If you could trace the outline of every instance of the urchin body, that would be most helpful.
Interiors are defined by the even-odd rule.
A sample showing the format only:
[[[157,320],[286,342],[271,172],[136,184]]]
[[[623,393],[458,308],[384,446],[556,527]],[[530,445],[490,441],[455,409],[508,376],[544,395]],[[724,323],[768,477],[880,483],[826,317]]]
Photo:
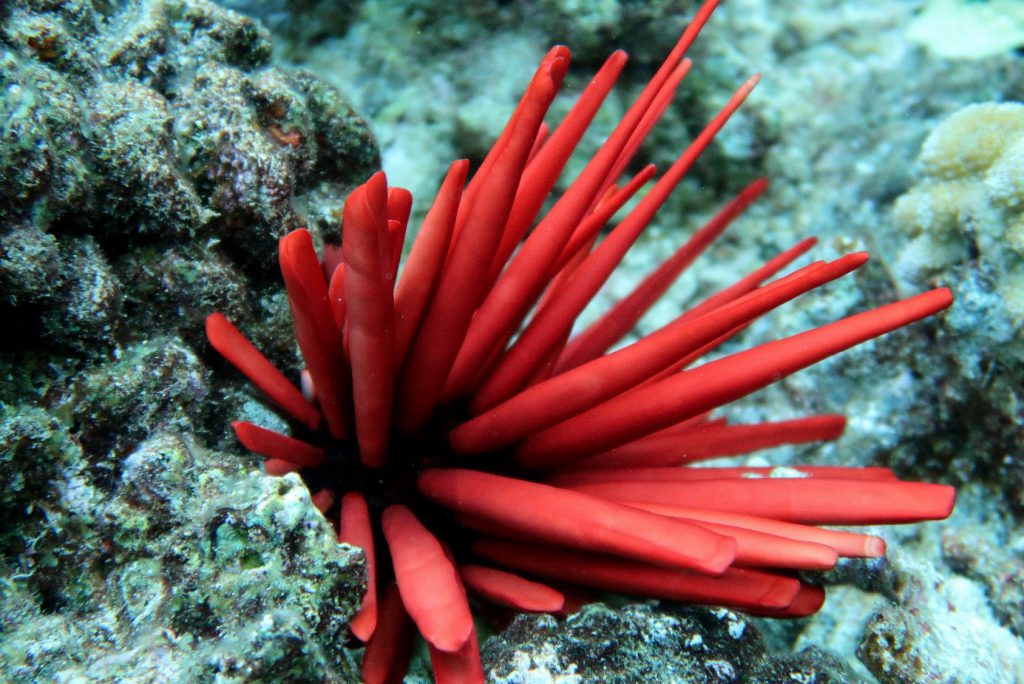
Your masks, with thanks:
[[[467,185],[468,161],[453,163],[397,279],[412,197],[377,173],[348,197],[344,210],[342,247],[319,257],[306,230],[282,237],[279,256],[306,370],[303,393],[278,371],[222,315],[212,314],[206,324],[210,342],[292,420],[293,437],[241,422],[233,425],[242,444],[265,457],[268,473],[302,472],[317,505],[339,525],[339,538],[366,550],[370,583],[352,633],[367,644],[363,675],[368,682],[400,681],[416,630],[427,640],[438,682],[483,681],[468,595],[505,610],[564,612],[596,590],[730,606],[758,614],[786,617],[812,614],[825,599],[821,588],[795,578],[791,571],[828,569],[840,556],[871,557],[885,553],[882,539],[817,525],[897,523],[947,517],[954,502],[951,487],[899,481],[889,469],[798,466],[781,471],[745,467],[687,468],[687,464],[776,445],[837,438],[846,423],[841,416],[821,416],[757,425],[730,425],[711,411],[841,350],[942,310],[952,299],[943,288],[704,364],[697,360],[765,313],[862,265],[867,255],[855,254],[777,275],[814,244],[805,240],[639,341],[608,353],[674,280],[767,186],[754,181],[603,318],[571,338],[574,321],[694,162],[758,82],[750,78],[611,232],[601,239],[600,230],[656,173],[650,166],[620,185],[618,180],[691,66],[684,54],[718,3],[709,0],[603,146],[545,215],[539,212],[564,165],[625,63],[625,53],[613,53],[563,121],[549,133],[544,117],[568,68],[569,50],[556,46],[546,56],[497,142]]]

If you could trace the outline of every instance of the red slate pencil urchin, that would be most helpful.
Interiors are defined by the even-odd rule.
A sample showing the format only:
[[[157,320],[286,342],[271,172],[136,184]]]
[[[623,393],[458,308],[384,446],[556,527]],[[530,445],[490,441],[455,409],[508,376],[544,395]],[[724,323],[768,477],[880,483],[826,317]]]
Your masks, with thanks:
[[[351,632],[366,644],[363,675],[369,683],[401,681],[416,629],[427,642],[438,682],[483,681],[467,589],[476,600],[514,611],[561,612],[591,589],[682,601],[726,605],[755,614],[785,617],[812,614],[824,601],[823,590],[793,576],[792,570],[829,569],[839,557],[880,557],[886,550],[880,538],[816,526],[915,522],[949,516],[955,496],[951,487],[898,480],[889,469],[799,466],[780,471],[752,467],[680,468],[697,461],[783,444],[837,438],[844,417],[829,415],[754,425],[730,425],[711,411],[839,351],[942,310],[952,302],[949,290],[938,289],[691,368],[697,359],[773,308],[859,267],[868,257],[859,253],[777,275],[814,244],[805,240],[638,342],[607,352],[711,241],[767,187],[754,181],[609,313],[570,340],[573,322],[692,164],[755,86],[756,76],[746,82],[612,232],[599,240],[600,229],[655,173],[650,166],[620,186],[617,181],[691,66],[684,54],[718,2],[708,1],[602,147],[546,215],[536,219],[563,166],[626,62],[625,53],[614,52],[550,136],[543,120],[569,65],[569,51],[556,46],[545,57],[501,135],[469,183],[467,161],[452,164],[394,287],[412,197],[378,173],[350,194],[344,208],[342,249],[321,261],[305,229],[281,238],[279,257],[306,372],[301,392],[219,313],[207,318],[211,345],[258,387],[291,421],[295,438],[239,421],[233,427],[244,446],[265,457],[268,473],[301,472],[318,507],[339,523],[339,538],[366,550],[370,582]]]

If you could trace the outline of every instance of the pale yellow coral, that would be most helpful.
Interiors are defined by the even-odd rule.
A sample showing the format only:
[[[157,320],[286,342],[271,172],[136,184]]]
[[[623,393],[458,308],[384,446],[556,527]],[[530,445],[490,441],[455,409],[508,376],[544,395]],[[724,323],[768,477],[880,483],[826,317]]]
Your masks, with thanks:
[[[989,277],[1015,324],[1024,326],[1024,103],[982,103],[965,107],[940,124],[923,144],[919,160],[923,176],[922,181],[896,201],[893,213],[894,223],[911,238],[896,257],[895,265],[900,277],[912,282],[937,276],[956,264],[974,262]]]
[[[985,176],[985,185],[991,198],[1009,208],[1019,211],[1023,209],[1024,197],[1024,131],[1018,132],[1016,141],[1009,145],[1001,155],[989,168]],[[1013,139],[1008,136],[1005,142]]]
[[[955,113],[932,132],[923,144],[920,156],[920,162],[926,175],[942,178],[964,178],[984,171],[998,161],[1005,151],[1009,142],[1024,136],[1024,103],[982,103],[969,105]]]
[[[945,239],[958,235],[963,221],[973,208],[983,204],[987,201],[982,188],[976,181],[964,180],[951,180],[938,182],[915,188],[898,199],[894,209],[894,220],[907,232],[913,236],[927,234],[933,239],[938,238]]]

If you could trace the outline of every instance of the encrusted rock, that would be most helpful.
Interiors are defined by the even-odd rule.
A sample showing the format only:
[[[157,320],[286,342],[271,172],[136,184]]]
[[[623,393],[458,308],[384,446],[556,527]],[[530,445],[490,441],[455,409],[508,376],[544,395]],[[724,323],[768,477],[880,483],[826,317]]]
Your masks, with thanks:
[[[17,681],[78,680],[109,682],[168,680],[177,681],[274,682],[291,681],[353,682],[357,677],[350,653],[338,646],[348,639],[347,622],[355,611],[364,581],[361,552],[336,543],[333,529],[310,503],[308,491],[295,476],[278,479],[240,470],[230,456],[207,452],[193,445],[191,437],[158,431],[122,460],[119,476],[111,478],[104,466],[73,457],[48,480],[47,516],[38,519],[36,538],[21,552],[22,573],[7,580],[0,606],[5,632],[0,648],[0,678]],[[24,417],[5,424],[0,436],[15,434]],[[75,621],[49,614],[56,609],[76,612]]]
[[[616,611],[599,604],[591,604],[561,623],[548,616],[519,616],[503,634],[486,642],[481,652],[491,681],[507,684],[531,682],[556,682],[560,684],[613,684],[687,682],[695,684],[721,684],[730,682],[769,683],[796,681],[819,684],[861,681],[834,656],[814,649],[792,656],[778,656],[767,653],[762,637],[746,616],[728,610],[677,606],[656,608],[634,605]]]

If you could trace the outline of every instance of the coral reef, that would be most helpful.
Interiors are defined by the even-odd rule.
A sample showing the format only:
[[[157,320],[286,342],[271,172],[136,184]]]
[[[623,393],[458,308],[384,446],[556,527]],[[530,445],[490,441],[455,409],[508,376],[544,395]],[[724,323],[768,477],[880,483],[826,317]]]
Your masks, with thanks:
[[[0,499],[0,512],[7,521],[16,521],[35,506],[51,503],[52,488],[51,483],[61,470],[69,466],[75,455],[75,447],[69,434],[54,417],[37,407],[25,407],[3,406],[0,427],[0,476],[5,484]],[[2,544],[4,548],[16,548],[20,542],[17,526],[11,525],[3,530]]]
[[[578,0],[541,0],[530,11],[536,27],[550,40],[556,40],[572,46],[574,58],[580,64],[599,64],[604,59],[608,45],[615,45],[627,51],[635,63],[656,65],[673,44],[676,37],[671,27],[685,22],[692,8],[670,0],[582,2]]]
[[[965,577],[945,573],[941,567],[899,551],[893,556],[882,580],[885,591],[894,603],[882,608],[868,623],[858,655],[880,682],[960,681],[1010,684],[1024,679],[1024,647],[1018,636],[995,620],[985,591]]]
[[[204,420],[219,410],[211,399],[224,396],[229,407],[243,402],[229,390],[210,387],[202,352],[201,319],[215,305],[240,316],[255,312],[268,322],[257,337],[281,360],[295,357],[289,338],[274,329],[283,300],[269,284],[261,250],[291,226],[333,224],[338,196],[377,165],[376,146],[367,128],[338,92],[306,73],[272,65],[269,34],[257,23],[203,0],[153,0],[117,2],[19,0],[0,4],[0,310],[7,324],[0,356],[0,439],[2,588],[0,595],[0,679],[7,681],[351,681],[357,676],[349,654],[339,647],[364,582],[361,553],[338,545],[300,483],[247,474],[239,458],[201,446],[222,441],[224,419],[217,415],[215,437],[205,431]],[[222,234],[235,238],[233,259],[218,247]]]
[[[11,0],[0,5],[0,310],[7,324],[0,350],[0,514],[0,680],[354,681],[357,669],[338,648],[328,612],[349,615],[358,582],[353,555],[333,543],[301,484],[241,474],[255,465],[223,427],[231,416],[283,431],[287,427],[209,353],[199,324],[209,309],[223,310],[280,368],[298,369],[287,305],[270,255],[276,237],[304,222],[317,234],[337,223],[341,197],[377,167],[375,144],[340,92],[373,121],[391,180],[427,197],[450,158],[482,158],[543,48],[557,41],[579,48],[551,117],[561,119],[611,44],[628,48],[632,60],[579,149],[588,158],[606,137],[695,3],[634,0],[440,3],[429,0],[271,0]],[[965,483],[956,514],[939,533],[886,529],[898,573],[876,562],[844,564],[825,578],[832,600],[816,617],[795,622],[754,620],[772,653],[827,647],[866,681],[901,684],[924,676],[983,684],[999,676],[1000,656],[1020,649],[1022,466],[1018,329],[999,293],[1013,249],[981,256],[971,214],[934,246],[943,254],[967,254],[935,268],[910,258],[916,228],[894,230],[893,202],[946,180],[913,163],[925,137],[967,104],[1024,102],[1016,26],[997,34],[977,17],[1014,3],[904,0],[882,3],[725,0],[715,15],[721,39],[699,43],[682,106],[670,108],[637,159],[667,165],[669,151],[697,133],[741,74],[753,64],[765,75],[758,92],[722,132],[595,302],[604,311],[718,206],[757,174],[771,177],[772,188],[633,331],[632,340],[679,314],[674,302],[702,297],[805,234],[818,234],[822,258],[866,248],[879,257],[817,297],[791,303],[787,314],[749,327],[743,345],[791,334],[942,282],[954,287],[959,304],[938,324],[924,323],[803,371],[731,408],[729,419],[747,423],[835,411],[852,417],[839,444],[775,448],[769,461],[890,465],[906,476]],[[208,537],[194,522],[160,501],[177,498],[212,521],[212,502],[241,513],[224,538],[245,537],[241,558],[266,560],[284,597],[254,614],[255,577],[202,570],[218,588],[215,633],[192,619],[180,635],[168,615],[210,615],[195,584],[175,607],[166,600],[178,561],[168,546]],[[516,632],[538,668],[484,643],[485,664],[500,663],[508,680],[578,681],[573,651],[552,653]],[[967,43],[919,33],[927,9],[964,8],[957,35],[985,34],[982,58],[936,55]],[[302,548],[314,558],[299,574],[270,540],[308,534]],[[746,673],[764,659],[761,651],[719,657]],[[1005,203],[989,202],[984,219],[1019,216]],[[338,586],[306,603],[291,579],[307,588]],[[570,158],[560,192],[583,164]],[[1014,222],[984,228],[1012,239]],[[288,514],[266,522],[254,504]],[[650,657],[694,654],[666,645]],[[422,660],[409,681],[430,681]],[[341,587],[330,557],[346,566]],[[984,179],[975,172],[964,177],[977,191]],[[224,87],[222,107],[206,88]],[[185,89],[209,109],[177,97]],[[160,474],[162,458],[180,472]],[[415,203],[414,223],[428,207]]]
[[[1024,104],[1008,102],[972,104],[952,114],[932,130],[919,151],[920,180],[895,201],[892,215],[895,226],[906,236],[888,253],[888,266],[901,288],[912,288],[941,277],[952,283],[962,305],[948,319],[941,352],[948,358],[946,397],[953,405],[943,411],[943,420],[957,425],[946,440],[929,447],[932,462],[942,460],[1004,489],[1007,498],[1020,508],[1024,471],[1012,456],[1024,432],[1020,424],[1021,360],[1024,356],[1024,242]],[[920,461],[920,444],[899,455],[900,459]]]
[[[1020,638],[1024,637],[1024,613],[1019,609],[1024,602],[1024,534],[1020,520],[1007,515],[993,500],[987,499],[985,490],[974,484],[966,489],[967,501],[984,514],[984,518],[956,528],[945,530],[942,536],[942,559],[945,565],[960,575],[975,581],[985,593],[988,602],[980,608],[994,613],[997,623]],[[1011,652],[1022,650],[1020,645],[1008,645]],[[982,629],[992,629],[991,625],[982,625]]]
[[[548,616],[519,616],[504,633],[486,643],[482,657],[492,665],[491,680],[497,684],[542,681],[564,684],[582,684],[686,681],[695,684],[717,684],[723,682],[775,683],[784,681],[847,684],[863,681],[833,656],[813,648],[797,655],[769,655],[757,629],[745,616],[725,609],[631,606],[614,610],[599,604],[587,606],[561,623]]]
[[[362,580],[362,553],[336,545],[333,533],[309,504],[307,489],[295,479],[272,480],[217,465],[222,457],[188,444],[174,433],[155,431],[132,452],[101,464],[92,463],[69,441],[66,429],[53,424],[28,425],[24,413],[3,423],[5,446],[39,439],[33,454],[51,465],[44,493],[32,502],[48,512],[20,529],[31,541],[17,556],[18,572],[5,578],[0,608],[4,626],[0,647],[3,678],[8,681],[74,680],[87,677],[93,681],[274,681],[353,681],[355,674],[348,653],[336,647],[354,610]]]
[[[199,267],[179,263],[169,280],[163,251],[176,242],[211,245],[227,235],[252,272],[285,229],[308,223],[315,229],[331,222],[338,196],[377,164],[376,148],[365,124],[338,93],[307,73],[283,70],[270,64],[270,36],[258,23],[202,0],[159,0],[106,4],[88,2],[39,3],[24,1],[4,3],[0,16],[0,156],[0,279],[4,313],[25,324],[17,343],[36,341],[77,352],[113,347],[125,329],[147,327],[132,317],[140,308],[124,311],[125,301],[144,302],[154,290],[163,290],[163,324],[196,302],[194,287],[207,287],[194,271],[218,268],[218,256],[206,250],[189,258],[211,262]],[[198,297],[238,310],[238,296],[207,290]],[[177,328],[187,335],[197,321],[185,319]]]
[[[89,454],[118,456],[125,453],[158,426],[187,430],[197,423],[209,392],[205,369],[192,350],[178,339],[159,337],[123,349],[118,359],[86,369],[75,377],[63,399],[77,440]]]
[[[345,34],[313,45],[299,43],[284,50],[321,78],[342,88],[372,121],[382,149],[383,166],[417,197],[427,196],[435,190],[433,179],[441,176],[452,158],[481,159],[504,124],[504,114],[519,96],[520,73],[527,73],[537,54],[556,42],[573,46],[574,63],[598,69],[610,44],[627,50],[631,58],[622,87],[609,96],[607,106],[596,115],[593,131],[581,144],[579,158],[569,161],[560,190],[580,171],[587,155],[591,155],[638,93],[643,78],[655,69],[677,38],[672,28],[685,22],[695,6],[670,2],[562,2],[555,0],[533,3],[480,2],[453,7],[428,0],[410,0],[401,2],[362,2],[357,18]],[[670,108],[639,158],[669,165],[674,157],[668,152],[681,140],[696,134],[721,103],[721,96],[746,70],[746,65],[718,71],[690,76],[687,87],[694,93],[686,108]],[[739,114],[725,151],[717,140],[707,154],[714,162],[698,161],[693,178],[683,182],[688,191],[674,196],[668,206],[706,208],[708,195],[700,190],[704,182],[724,192],[736,190],[757,173],[749,168],[751,150],[738,141],[747,136],[746,114]],[[562,117],[590,77],[582,71],[568,74],[563,92],[551,106],[554,118]],[[417,203],[413,208],[414,219],[421,219],[427,207]],[[737,173],[732,177],[721,174],[726,160]],[[696,56],[702,56],[708,47],[696,46]]]
[[[894,209],[895,226],[905,231],[910,239],[893,260],[893,269],[909,284],[920,283],[968,263],[991,281],[993,302],[985,307],[989,315],[1006,319],[1001,339],[990,339],[992,345],[1007,346],[1024,324],[1024,171],[1024,103],[985,103],[966,106],[936,127],[922,145],[919,160],[923,179],[897,200]],[[1024,356],[1021,351],[1009,352],[1018,359]]]
[[[359,11],[362,0],[347,0],[340,2],[333,0],[220,0],[219,5],[255,18],[274,33],[286,39],[275,43],[275,49],[279,50],[290,45],[307,46],[329,37],[344,34]]]

